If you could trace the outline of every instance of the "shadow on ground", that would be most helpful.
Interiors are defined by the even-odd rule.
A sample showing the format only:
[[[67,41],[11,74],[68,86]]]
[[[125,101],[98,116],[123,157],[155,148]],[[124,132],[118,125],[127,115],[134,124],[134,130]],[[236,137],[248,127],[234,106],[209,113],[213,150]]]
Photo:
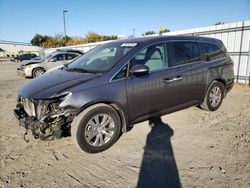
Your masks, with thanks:
[[[178,171],[174,157],[173,151],[171,143],[171,137],[174,133],[170,126],[162,122],[160,117],[149,120],[149,124],[152,128],[150,133],[148,134],[145,149],[143,156],[137,187],[141,188],[150,187],[165,187],[170,188],[172,187],[177,188],[181,187]]]

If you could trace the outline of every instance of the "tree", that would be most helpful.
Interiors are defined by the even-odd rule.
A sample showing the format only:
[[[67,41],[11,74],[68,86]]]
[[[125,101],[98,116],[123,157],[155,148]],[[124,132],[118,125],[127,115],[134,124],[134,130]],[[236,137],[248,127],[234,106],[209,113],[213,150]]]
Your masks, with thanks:
[[[171,31],[167,29],[165,29],[159,32],[163,33],[169,32]]]
[[[114,40],[118,38],[116,35],[106,36],[108,35],[101,35],[94,32],[88,32],[85,37],[71,37],[67,36],[65,37],[61,34],[55,34],[54,36],[50,36],[44,35],[44,36],[40,34],[35,34],[31,41],[32,45],[41,46],[45,48],[62,47],[62,46],[73,45],[83,44],[93,42],[105,41],[110,40]]]
[[[33,45],[38,46],[42,46],[42,42],[44,37],[43,36],[39,34],[34,34],[36,35],[32,38],[31,43]]]
[[[102,36],[94,32],[88,32],[85,37],[87,42],[89,43],[94,42],[98,42],[102,41]]]
[[[76,45],[83,44],[87,43],[86,39],[82,37],[72,37],[67,41],[67,45]]]
[[[153,31],[149,31],[145,32],[144,34],[141,35],[144,35],[142,36],[157,34]]]
[[[118,37],[115,35],[108,36],[104,35],[102,37],[102,41],[112,40],[116,40]]]

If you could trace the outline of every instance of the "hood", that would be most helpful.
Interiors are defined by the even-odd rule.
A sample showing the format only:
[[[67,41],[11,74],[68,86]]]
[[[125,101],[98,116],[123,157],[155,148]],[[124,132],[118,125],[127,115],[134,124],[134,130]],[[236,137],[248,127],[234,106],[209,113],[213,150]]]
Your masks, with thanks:
[[[37,60],[33,60],[35,59],[31,60],[24,60],[21,62],[21,66],[29,65],[32,64],[41,63],[41,61]]]
[[[32,80],[25,85],[20,89],[19,94],[23,97],[31,99],[49,99],[57,96],[76,85],[87,82],[91,80],[100,76],[100,75],[93,74],[87,73],[71,72],[60,69],[50,72],[45,74],[39,77]]]

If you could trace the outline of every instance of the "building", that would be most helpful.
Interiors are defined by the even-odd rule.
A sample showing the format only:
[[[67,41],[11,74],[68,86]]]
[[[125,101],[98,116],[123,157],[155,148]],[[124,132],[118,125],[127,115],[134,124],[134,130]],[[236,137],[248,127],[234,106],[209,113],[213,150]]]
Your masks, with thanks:
[[[31,45],[33,44],[28,43],[18,42],[6,41],[0,40],[0,57],[12,57],[16,56],[21,53],[31,53],[29,52],[36,53],[38,55],[40,54],[43,49],[43,48],[36,46]]]

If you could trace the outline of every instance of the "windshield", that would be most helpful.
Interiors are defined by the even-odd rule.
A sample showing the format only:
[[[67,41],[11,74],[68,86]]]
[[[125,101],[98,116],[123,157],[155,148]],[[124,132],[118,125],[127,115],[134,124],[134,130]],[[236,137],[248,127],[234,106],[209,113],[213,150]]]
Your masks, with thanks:
[[[46,61],[54,55],[54,53],[49,53],[51,54],[48,54],[44,56],[39,60],[43,61]]]
[[[67,70],[71,70],[96,73],[101,73],[105,72],[115,65],[119,60],[127,54],[136,44],[134,46],[132,45],[126,45],[119,43],[113,43],[111,44],[105,44],[97,47],[82,56],[71,63],[67,65]]]

